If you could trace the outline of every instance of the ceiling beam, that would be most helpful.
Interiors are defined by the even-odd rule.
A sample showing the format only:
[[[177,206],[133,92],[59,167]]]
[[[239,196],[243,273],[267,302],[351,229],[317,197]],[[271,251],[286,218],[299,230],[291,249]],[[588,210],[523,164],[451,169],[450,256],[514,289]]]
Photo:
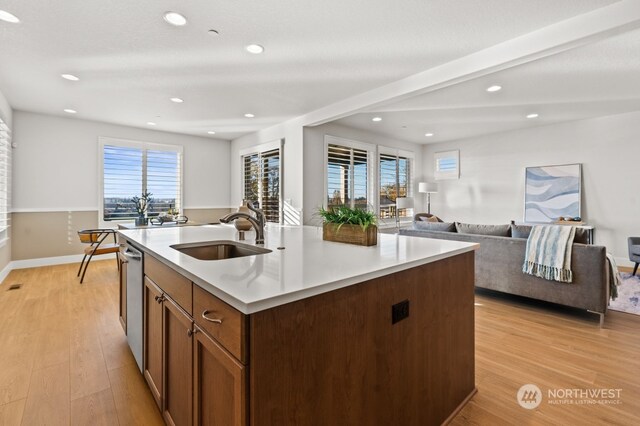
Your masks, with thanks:
[[[559,22],[455,60],[332,104],[291,120],[299,122],[304,126],[313,126],[342,118],[385,103],[398,101],[490,74],[608,38],[640,27],[640,0],[624,0],[623,1]]]

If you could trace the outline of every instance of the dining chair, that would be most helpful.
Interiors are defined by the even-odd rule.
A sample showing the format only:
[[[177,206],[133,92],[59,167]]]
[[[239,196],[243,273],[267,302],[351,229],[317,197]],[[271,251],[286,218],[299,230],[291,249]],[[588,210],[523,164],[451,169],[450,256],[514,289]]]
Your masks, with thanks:
[[[112,229],[87,229],[78,231],[78,235],[81,243],[89,244],[89,246],[84,249],[84,255],[78,271],[77,276],[81,276],[80,283],[82,283],[87,269],[91,260],[94,255],[99,255],[112,253],[116,253],[116,261],[119,270],[120,264],[118,261],[118,254],[120,247],[116,239],[116,230]],[[113,243],[107,242],[105,241],[110,235],[113,235]]]

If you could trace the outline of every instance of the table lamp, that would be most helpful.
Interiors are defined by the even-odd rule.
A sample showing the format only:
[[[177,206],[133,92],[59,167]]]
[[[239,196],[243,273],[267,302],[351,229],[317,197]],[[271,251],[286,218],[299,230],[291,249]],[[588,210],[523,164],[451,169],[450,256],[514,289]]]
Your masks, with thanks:
[[[437,183],[425,182],[420,182],[419,185],[418,192],[421,193],[426,193],[427,195],[428,209],[427,213],[430,214],[430,194],[433,193],[437,193],[438,191],[438,185]]]

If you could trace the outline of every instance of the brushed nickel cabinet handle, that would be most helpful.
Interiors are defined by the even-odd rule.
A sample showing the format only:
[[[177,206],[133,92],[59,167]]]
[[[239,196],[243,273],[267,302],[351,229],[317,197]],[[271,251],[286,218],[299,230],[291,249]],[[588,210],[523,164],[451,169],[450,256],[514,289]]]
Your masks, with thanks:
[[[187,332],[188,337],[191,337],[199,331],[196,329],[188,329]]]
[[[205,320],[213,323],[222,324],[222,319],[211,318],[207,317],[207,313],[208,314],[212,311],[206,310],[202,312],[202,318]]]
[[[156,302],[160,304],[160,302],[161,304],[164,300],[163,296],[155,296],[155,298]]]

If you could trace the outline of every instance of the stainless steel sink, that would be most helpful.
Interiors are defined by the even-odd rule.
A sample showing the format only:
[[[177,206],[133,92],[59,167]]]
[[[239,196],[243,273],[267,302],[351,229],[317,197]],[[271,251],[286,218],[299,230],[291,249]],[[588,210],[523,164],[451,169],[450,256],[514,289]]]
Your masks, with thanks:
[[[192,257],[201,260],[221,260],[249,256],[265,254],[271,252],[271,250],[246,244],[239,243],[232,241],[211,241],[207,242],[190,243],[171,245],[170,247]]]

